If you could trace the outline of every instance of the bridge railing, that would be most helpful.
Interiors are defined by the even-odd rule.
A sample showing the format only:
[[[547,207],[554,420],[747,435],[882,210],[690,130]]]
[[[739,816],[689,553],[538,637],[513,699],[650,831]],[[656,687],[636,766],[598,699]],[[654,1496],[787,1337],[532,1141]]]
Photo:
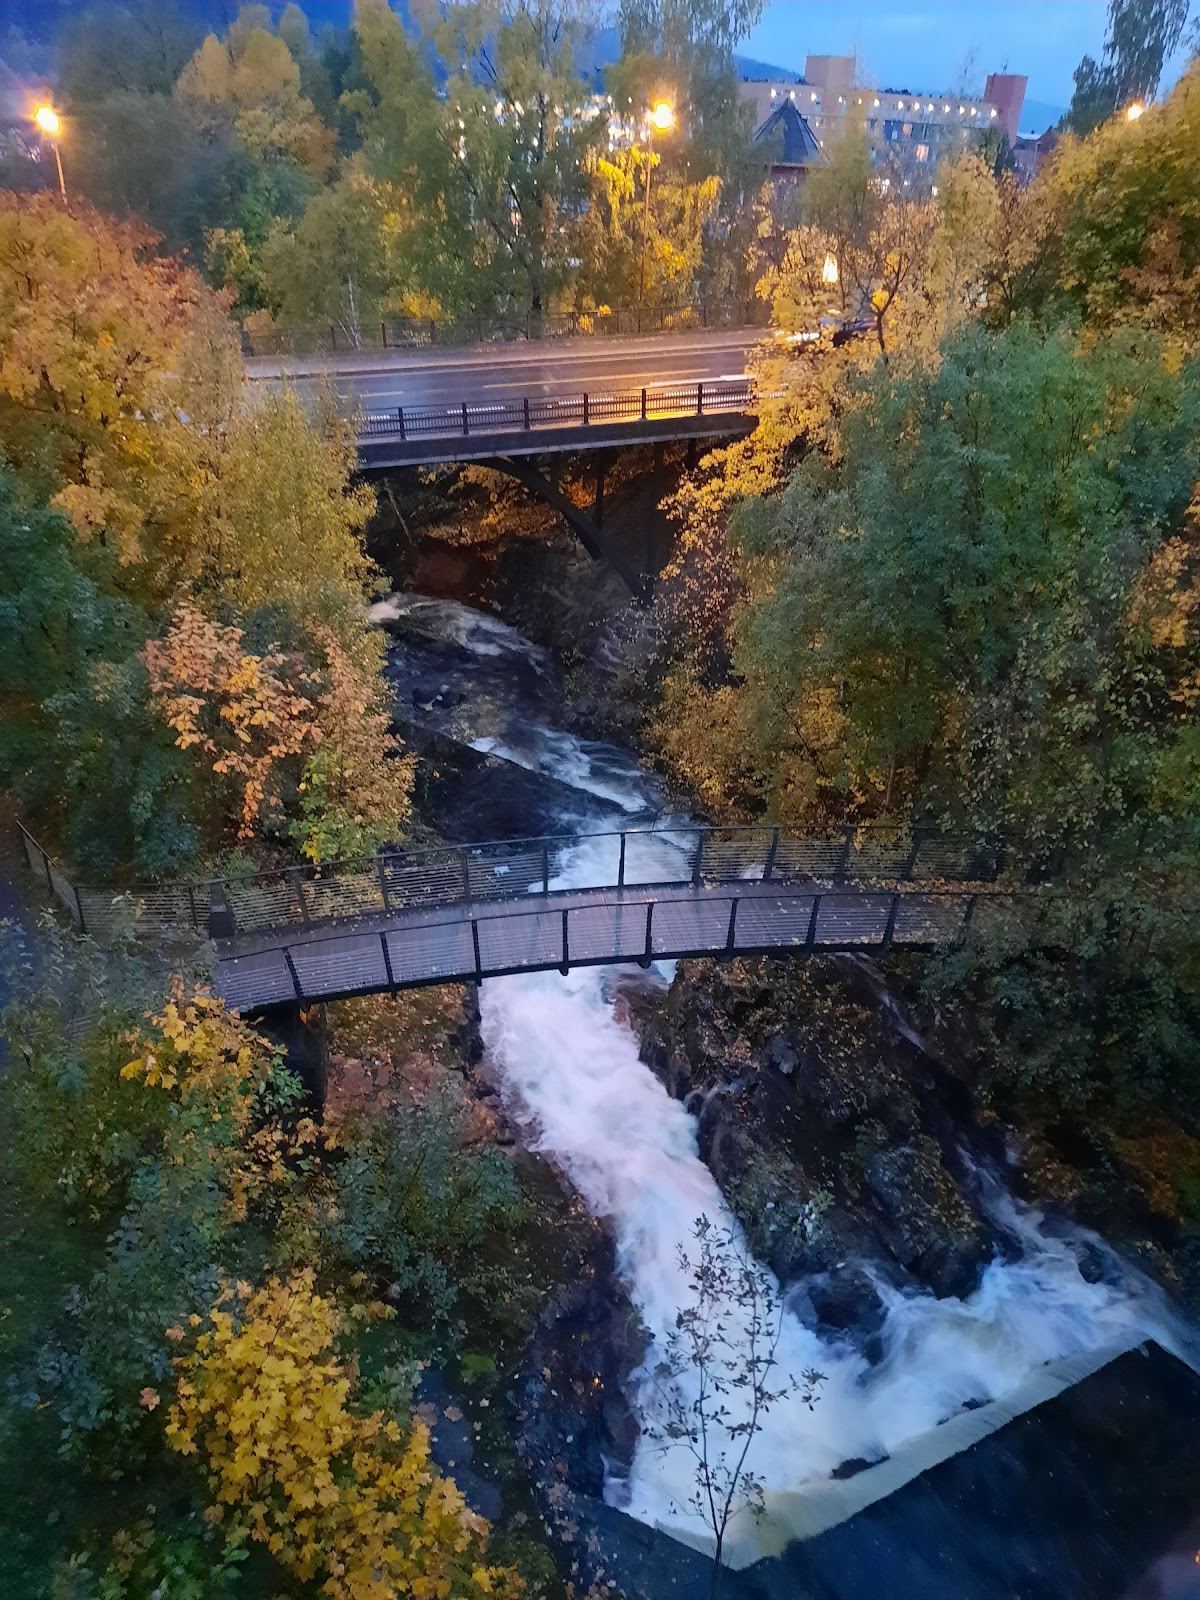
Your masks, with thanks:
[[[481,313],[457,318],[390,318],[353,329],[331,323],[243,330],[243,353],[252,357],[381,353],[390,350],[404,350],[582,337],[599,339],[664,333],[765,327],[769,320],[770,304],[761,300],[731,300],[712,305],[702,302],[670,306],[617,307],[606,311],[573,311],[512,316],[490,316]]]
[[[530,432],[541,428],[571,426],[586,427],[610,421],[643,421],[667,417],[715,415],[745,412],[755,401],[755,387],[751,379],[699,382],[693,385],[649,387],[610,394],[582,393],[558,398],[530,397],[485,405],[462,404],[451,407],[398,407],[387,412],[369,412],[358,424],[359,439],[379,438],[412,440],[505,432]]]
[[[550,835],[469,845],[436,845],[318,864],[303,864],[210,879],[116,889],[77,885],[22,827],[26,858],[79,928],[104,942],[128,934],[162,937],[183,931],[215,936],[251,935],[390,916],[393,912],[474,904],[586,888],[639,889],[759,881],[787,884],[990,883],[1013,868],[1003,849],[923,828],[906,835],[866,827],[823,838],[803,836],[772,826],[725,828],[681,825],[574,836]]]
[[[896,888],[886,892],[822,890],[803,894],[783,887],[779,896],[709,896],[701,900],[593,900],[583,904],[460,917],[422,924],[415,939],[411,930],[352,931],[287,941],[220,964],[219,989],[231,1006],[247,1008],[294,1001],[307,1002],[449,981],[463,981],[581,966],[694,957],[792,953],[815,950],[881,951],[949,944],[963,937],[974,921],[1017,917],[1028,932],[1031,908],[1006,895]]]

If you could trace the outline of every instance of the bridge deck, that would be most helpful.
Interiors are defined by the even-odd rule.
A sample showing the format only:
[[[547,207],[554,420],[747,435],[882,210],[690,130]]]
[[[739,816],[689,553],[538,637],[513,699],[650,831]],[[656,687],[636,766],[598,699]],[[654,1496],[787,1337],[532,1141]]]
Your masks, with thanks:
[[[357,922],[338,931],[283,941],[269,934],[220,942],[214,987],[234,1008],[249,1009],[279,1003],[324,1000],[453,981],[468,981],[517,973],[719,954],[774,954],[928,946],[954,941],[966,931],[979,897],[968,890],[930,891],[907,886],[840,888],[746,882],[735,887],[605,888],[413,911]]]

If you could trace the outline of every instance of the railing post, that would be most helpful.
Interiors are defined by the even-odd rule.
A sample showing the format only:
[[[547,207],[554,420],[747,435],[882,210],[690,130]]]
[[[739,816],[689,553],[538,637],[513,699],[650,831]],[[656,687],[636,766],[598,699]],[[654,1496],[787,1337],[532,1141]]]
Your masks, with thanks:
[[[978,896],[973,893],[969,899],[962,925],[961,934],[965,936],[971,925],[975,910]]]
[[[385,969],[390,993],[395,996],[396,987],[388,949],[386,933],[380,933],[380,939]]]
[[[569,951],[568,918],[569,914],[567,909],[562,910],[562,960],[558,971],[565,977],[569,971]]]
[[[731,912],[728,927],[725,950],[726,959],[732,959],[735,950],[736,928],[736,920],[739,901],[736,897],[732,900]]]
[[[623,830],[620,836],[619,868],[618,870],[618,887],[624,888],[625,878],[626,852],[626,834]]]
[[[336,329],[334,325],[330,325],[330,341],[331,353],[336,353],[337,346],[336,343]]]
[[[818,892],[813,899],[813,905],[805,942],[805,947],[810,950],[814,948],[816,940],[818,917],[821,900],[821,896]]]
[[[50,858],[40,845],[37,847],[42,858],[47,887],[49,893],[52,899],[55,897],[55,893],[53,879],[51,869]]]
[[[303,1003],[305,997],[304,992],[289,947],[283,946],[282,953],[292,981],[296,998]]]
[[[697,383],[697,416],[703,415],[703,381]]]
[[[300,869],[293,867],[286,869],[298,901],[305,926],[311,925],[311,920],[299,876]]]
[[[462,425],[462,432],[464,437],[469,435],[468,407],[466,402],[463,402],[461,407]]]
[[[644,386],[641,390],[641,419],[644,423],[647,419],[647,390]]]
[[[381,331],[382,347],[386,350],[388,346],[387,329],[386,320],[381,323]]]
[[[886,924],[881,947],[884,951],[890,950],[892,943],[896,918],[901,897],[899,892],[894,892]]]
[[[386,873],[384,865],[384,858],[378,854],[375,859],[385,914],[391,916],[391,907],[386,878]]]
[[[835,884],[841,884],[844,880],[845,871],[848,861],[851,843],[851,833],[848,829],[844,836],[842,849],[834,869],[833,880]]]
[[[527,396],[523,398],[523,411],[524,427],[526,432],[531,431],[531,416],[529,399]]]
[[[590,423],[589,402],[588,393],[584,391],[583,398],[583,425],[587,427]]]
[[[652,933],[654,901],[652,900],[647,903],[647,910],[644,952],[643,956],[639,958],[638,965],[647,970],[652,963]]]
[[[463,886],[463,902],[469,902],[471,895],[469,864],[469,851],[464,847],[460,847],[460,856],[462,868]]]
[[[478,987],[482,981],[482,970],[481,955],[477,919],[472,918],[471,923],[475,969],[475,981]]]
[[[402,440],[406,439],[406,429],[404,413],[404,409],[401,405],[398,409],[399,434]]]
[[[921,847],[921,838],[918,830],[914,829],[912,845],[901,872],[901,881],[911,881],[913,872]]]
[[[770,881],[778,848],[780,831],[778,825],[773,829],[771,841],[764,865],[763,881]]]
[[[693,886],[698,886],[701,881],[701,867],[705,837],[704,830],[698,830],[698,840],[693,864],[692,879]]]
[[[542,848],[542,889],[543,895],[548,895],[549,891],[549,855],[548,844],[543,841]]]
[[[191,920],[193,928],[199,931],[200,927],[198,916],[193,883],[190,880],[187,886]]]

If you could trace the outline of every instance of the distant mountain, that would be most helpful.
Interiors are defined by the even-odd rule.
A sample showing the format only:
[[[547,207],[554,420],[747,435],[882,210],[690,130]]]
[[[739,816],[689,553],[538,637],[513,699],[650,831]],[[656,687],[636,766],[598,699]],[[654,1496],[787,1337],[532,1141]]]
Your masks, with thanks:
[[[1032,135],[1040,137],[1048,128],[1056,125],[1067,109],[1062,106],[1027,98],[1024,103],[1020,119],[1020,132],[1024,135]]]
[[[736,53],[734,60],[737,72],[741,78],[756,81],[778,81],[800,83],[804,81],[803,74]]]

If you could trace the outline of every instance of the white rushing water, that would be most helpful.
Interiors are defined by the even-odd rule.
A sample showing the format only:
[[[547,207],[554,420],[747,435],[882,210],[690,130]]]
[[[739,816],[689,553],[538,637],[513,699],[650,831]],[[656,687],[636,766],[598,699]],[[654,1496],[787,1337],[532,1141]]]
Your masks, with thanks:
[[[876,1459],[975,1401],[1005,1397],[1043,1362],[1154,1337],[1173,1343],[1172,1317],[1159,1290],[1130,1271],[1117,1286],[1085,1281],[1070,1241],[1044,1231],[1040,1217],[998,1191],[994,1202],[1005,1229],[1022,1247],[1020,1259],[989,1264],[976,1291],[963,1301],[880,1288],[886,1309],[881,1360],[873,1366],[848,1345],[828,1344],[789,1313],[777,1356],[785,1373],[817,1367],[828,1377],[811,1412],[796,1395],[774,1406],[752,1448],[751,1466],[769,1491],[801,1488],[850,1458]],[[701,1215],[727,1227],[734,1226],[717,1186],[698,1154],[694,1120],[639,1059],[636,1037],[614,1015],[604,971],[579,968],[565,977],[548,973],[488,981],[481,995],[484,1040],[514,1107],[526,1120],[532,1143],[561,1164],[596,1215],[609,1219],[616,1237],[619,1269],[659,1350],[690,1290],[677,1258]],[[694,1487],[693,1463],[684,1448],[664,1451],[643,1435],[628,1482],[610,1484],[610,1498],[647,1523],[689,1519],[685,1504]],[[584,844],[561,860],[557,888],[602,881],[612,846],[598,839]],[[655,1406],[653,1350],[640,1383],[642,1415]]]
[[[1078,1229],[1069,1238],[1044,1228],[1042,1218],[993,1186],[992,1211],[1017,1250],[1015,1259],[992,1261],[969,1298],[943,1300],[878,1284],[885,1311],[880,1358],[873,1366],[850,1344],[826,1342],[789,1312],[777,1356],[785,1374],[816,1367],[827,1376],[814,1411],[795,1396],[777,1404],[767,1415],[749,1463],[769,1494],[809,1486],[849,1459],[876,1460],[974,1402],[1009,1396],[1045,1361],[1129,1344],[1149,1335],[1186,1355],[1164,1295],[1146,1279],[1118,1267],[1104,1243]],[[678,1251],[691,1247],[697,1218],[734,1228],[720,1191],[698,1153],[695,1122],[639,1058],[636,1036],[613,1014],[611,971],[581,967],[565,977],[550,973],[489,980],[481,990],[484,1044],[531,1144],[561,1164],[596,1216],[609,1219],[616,1241],[618,1266],[654,1343],[638,1382],[637,1409],[652,1416],[659,1398],[651,1373],[691,1288]],[[479,735],[477,745],[578,789],[582,808],[563,820],[563,831],[619,829],[656,814],[659,796],[653,780],[624,753],[545,728],[533,717],[520,717],[503,742]],[[483,658],[524,658],[542,671],[543,656],[516,631],[464,606],[403,595],[377,607],[379,614]],[[646,1522],[699,1526],[685,1507],[694,1487],[693,1463],[684,1448],[664,1451],[643,1433],[628,1480],[610,1483],[609,1498]],[[614,883],[617,849],[612,837],[594,837],[562,853],[553,888],[575,888]],[[682,838],[668,827],[631,843],[626,881],[678,878]],[[1109,1282],[1086,1282],[1071,1242],[1086,1237],[1115,1264]]]

